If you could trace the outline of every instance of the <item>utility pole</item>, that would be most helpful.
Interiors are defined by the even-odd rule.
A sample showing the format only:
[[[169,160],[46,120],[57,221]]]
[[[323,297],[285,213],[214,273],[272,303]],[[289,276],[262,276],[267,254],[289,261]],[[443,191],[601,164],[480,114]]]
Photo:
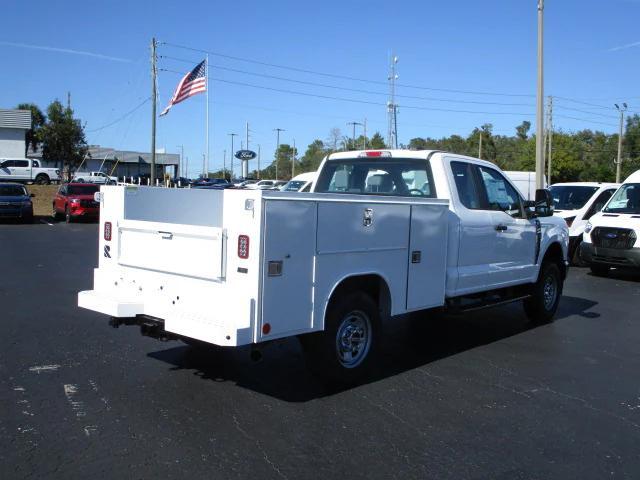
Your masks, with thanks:
[[[538,14],[537,49],[537,98],[536,129],[536,188],[540,189],[544,188],[544,129],[543,123],[544,113],[544,86],[543,63],[543,31],[544,9],[544,0],[538,0],[537,10]]]
[[[363,144],[363,149],[366,150],[367,146],[367,120],[365,117],[364,121],[363,130],[364,130],[364,134],[363,139],[364,137]]]
[[[260,168],[261,154],[261,147],[262,146],[258,145],[257,165],[257,178],[260,179]]]
[[[552,178],[551,174],[552,164],[552,150],[553,128],[553,97],[549,95],[548,100],[547,123],[547,137],[548,141],[547,162],[547,184],[550,185],[552,184]]]
[[[398,61],[398,57],[392,54],[390,68],[390,73],[388,77],[389,83],[389,89],[390,96],[387,104],[388,120],[388,128],[387,141],[389,148],[398,148],[397,133],[397,106],[395,103],[395,82],[398,78],[396,71],[396,65]]]
[[[482,147],[483,133],[481,129],[479,131],[479,145],[478,158],[481,159],[482,159]]]
[[[230,161],[231,165],[230,167],[231,171],[230,176],[231,180],[233,180],[234,172],[234,153],[235,155],[234,148],[234,137],[238,135],[235,133],[230,133],[228,134],[231,138],[231,142]]]
[[[185,173],[187,178],[189,178],[188,173],[188,157],[186,157],[185,162]]]
[[[181,148],[181,152],[179,164],[179,172],[178,177],[182,176],[183,163],[184,157],[184,146],[182,145],[178,145],[176,146]]]
[[[71,110],[71,95],[70,91],[68,91],[67,96],[67,109],[70,110]]]
[[[286,131],[283,129],[279,128],[275,128],[274,131],[276,131],[277,135],[277,144],[275,158],[275,180],[278,180],[278,159],[280,140],[280,132]]]
[[[226,179],[226,149],[224,149],[223,152],[223,179]]]
[[[622,153],[622,145],[624,122],[624,114],[627,109],[627,104],[623,103],[621,108],[618,104],[615,104],[616,109],[619,111],[620,115],[619,137],[618,140],[618,148],[616,166],[616,183],[621,183],[621,175]]]
[[[292,179],[295,175],[295,164],[296,152],[296,148],[295,139],[293,139],[292,159],[292,170],[291,177]]]
[[[156,169],[156,114],[157,92],[157,52],[156,54],[157,43],[155,37],[151,40],[151,65],[152,87],[152,107],[151,140],[151,162],[150,181],[151,185],[155,185]]]
[[[206,155],[204,152],[202,155],[202,178],[207,178],[206,173],[205,175],[206,161]]]
[[[353,129],[352,132],[352,144],[351,146],[353,150],[356,150],[357,148],[355,141],[355,134],[356,126],[360,126],[363,124],[358,122],[352,121],[353,122],[348,122],[347,125],[351,125]]]

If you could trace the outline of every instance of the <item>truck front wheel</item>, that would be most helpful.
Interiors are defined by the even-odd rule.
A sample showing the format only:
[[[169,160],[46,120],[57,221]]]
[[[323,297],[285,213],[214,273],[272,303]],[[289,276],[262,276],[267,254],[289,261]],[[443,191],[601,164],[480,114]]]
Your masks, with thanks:
[[[530,321],[541,324],[550,322],[555,314],[558,306],[562,289],[562,282],[560,270],[557,264],[552,262],[543,262],[537,281],[532,287],[531,296],[523,301],[524,310]]]
[[[41,173],[36,176],[35,182],[40,185],[50,184],[50,178],[45,174]]]
[[[363,378],[371,365],[374,349],[377,345],[377,338],[380,321],[378,307],[369,295],[361,292],[355,292],[343,296],[331,302],[326,317],[324,332],[305,335],[300,337],[307,363],[311,371],[324,378],[342,383],[353,383]]]

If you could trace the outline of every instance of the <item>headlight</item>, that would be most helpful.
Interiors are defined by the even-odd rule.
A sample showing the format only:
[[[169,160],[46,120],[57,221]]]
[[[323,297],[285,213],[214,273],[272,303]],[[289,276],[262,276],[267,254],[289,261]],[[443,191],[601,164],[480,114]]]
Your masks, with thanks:
[[[588,221],[585,227],[585,231],[586,233],[590,233],[593,227],[593,225],[589,222]]]
[[[571,228],[572,224],[576,217],[574,216],[575,217],[571,217],[565,218],[565,223],[566,221],[567,227]]]
[[[70,203],[74,204],[78,204],[80,203],[80,199],[72,199],[71,198]]]

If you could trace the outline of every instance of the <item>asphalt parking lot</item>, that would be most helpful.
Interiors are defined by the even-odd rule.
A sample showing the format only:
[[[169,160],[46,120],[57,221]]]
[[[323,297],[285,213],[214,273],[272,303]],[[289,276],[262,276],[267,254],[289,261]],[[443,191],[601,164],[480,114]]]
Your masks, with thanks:
[[[382,359],[370,383],[338,391],[307,373],[296,340],[267,347],[262,362],[252,363],[245,349],[198,351],[178,342],[163,343],[140,336],[135,327],[111,329],[105,317],[76,307],[76,292],[92,287],[92,269],[97,260],[97,225],[38,222],[32,225],[0,224],[0,478],[309,478],[566,479],[639,478],[640,466],[640,276],[620,272],[609,278],[594,277],[585,269],[571,269],[556,322],[532,329],[517,305],[445,319],[417,336],[410,320],[402,320],[389,332]]]

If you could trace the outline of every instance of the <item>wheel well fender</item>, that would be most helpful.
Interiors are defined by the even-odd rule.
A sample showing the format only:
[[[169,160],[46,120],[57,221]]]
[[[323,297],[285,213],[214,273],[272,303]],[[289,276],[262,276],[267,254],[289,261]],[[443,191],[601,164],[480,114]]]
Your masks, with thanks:
[[[328,308],[331,303],[342,296],[348,293],[357,291],[367,293],[374,301],[378,306],[380,317],[384,319],[389,317],[392,310],[392,300],[388,282],[380,273],[366,273],[353,275],[343,278],[335,285],[328,297],[328,300],[324,308],[323,320],[326,316]]]
[[[542,263],[546,261],[550,261],[557,264],[557,265],[560,270],[563,279],[565,279],[567,274],[567,268],[566,264],[564,260],[563,250],[559,242],[556,241],[551,243],[547,248],[542,258]]]

